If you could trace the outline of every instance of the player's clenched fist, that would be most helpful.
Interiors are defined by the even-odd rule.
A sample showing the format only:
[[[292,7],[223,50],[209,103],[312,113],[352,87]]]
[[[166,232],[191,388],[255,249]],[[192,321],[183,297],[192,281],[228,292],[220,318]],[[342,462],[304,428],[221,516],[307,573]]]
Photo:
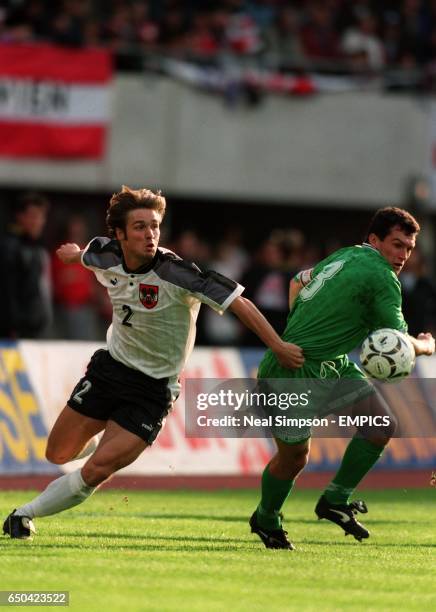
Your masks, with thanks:
[[[435,339],[430,332],[422,332],[417,337],[417,341],[419,342],[421,350],[419,354],[428,355],[428,356],[432,355],[435,351]],[[416,353],[416,346],[415,351]]]
[[[274,352],[281,366],[291,369],[302,367],[305,361],[302,348],[294,344],[282,341],[278,346],[274,348]]]
[[[66,264],[80,262],[81,249],[77,244],[73,243],[66,243],[57,249],[56,253],[58,257],[62,262]]]

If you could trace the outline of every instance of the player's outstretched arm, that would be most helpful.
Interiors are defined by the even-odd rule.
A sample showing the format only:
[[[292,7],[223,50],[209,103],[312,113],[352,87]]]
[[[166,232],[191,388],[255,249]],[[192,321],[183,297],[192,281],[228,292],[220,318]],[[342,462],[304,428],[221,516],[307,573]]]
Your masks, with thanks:
[[[58,257],[62,262],[66,264],[75,263],[80,263],[81,259],[82,251],[78,245],[74,243],[66,243],[57,249],[56,253]]]
[[[432,355],[435,351],[435,340],[431,333],[427,332],[425,333],[420,333],[417,337],[409,336],[409,338],[412,343],[414,347],[416,356],[423,355]]]
[[[302,366],[304,362],[303,352],[301,348],[296,345],[289,343],[283,341],[262,314],[251,301],[240,296],[233,301],[229,308],[241,321],[245,325],[259,337],[275,354],[280,364],[284,367],[291,369],[297,368]]]

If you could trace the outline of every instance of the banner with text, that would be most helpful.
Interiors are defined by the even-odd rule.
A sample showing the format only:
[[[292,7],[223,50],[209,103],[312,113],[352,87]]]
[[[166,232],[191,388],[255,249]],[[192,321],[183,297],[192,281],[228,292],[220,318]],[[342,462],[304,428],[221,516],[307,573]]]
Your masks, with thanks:
[[[0,155],[7,157],[54,158],[101,158],[104,152],[106,133],[109,120],[109,94],[112,71],[110,54],[106,50],[94,49],[78,50],[43,44],[36,45],[21,45],[1,44],[0,49]]]

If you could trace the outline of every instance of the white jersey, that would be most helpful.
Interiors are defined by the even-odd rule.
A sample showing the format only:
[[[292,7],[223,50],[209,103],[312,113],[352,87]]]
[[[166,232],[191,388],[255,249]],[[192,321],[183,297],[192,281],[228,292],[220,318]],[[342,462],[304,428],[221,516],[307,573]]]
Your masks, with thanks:
[[[124,266],[121,249],[117,241],[98,236],[90,242],[82,254],[82,264],[94,272],[99,282],[107,289],[113,308],[113,319],[107,333],[108,349],[112,357],[130,368],[138,370],[156,379],[169,378],[169,387],[176,395],[178,387],[178,377],[193,348],[196,330],[196,321],[201,303],[205,303],[221,314],[245,290],[241,285],[215,272],[202,272],[194,264],[186,262],[167,249],[159,248],[152,263],[130,273]]]

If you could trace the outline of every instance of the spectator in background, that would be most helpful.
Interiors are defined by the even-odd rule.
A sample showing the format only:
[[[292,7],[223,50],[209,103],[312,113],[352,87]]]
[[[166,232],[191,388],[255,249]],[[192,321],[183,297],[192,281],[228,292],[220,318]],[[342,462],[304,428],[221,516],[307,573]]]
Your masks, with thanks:
[[[342,49],[346,56],[350,59],[351,67],[357,67],[372,71],[380,71],[384,66],[385,61],[383,44],[378,36],[377,29],[378,25],[375,16],[365,9],[358,13],[356,16],[355,24],[345,31],[342,41]],[[358,63],[352,61],[356,58]]]
[[[329,8],[321,1],[309,2],[307,9],[307,19],[300,32],[302,45],[304,53],[310,58],[314,60],[336,60],[341,57],[338,33],[333,22],[333,15]]]
[[[402,47],[402,55],[409,54],[419,61],[422,59],[425,45],[425,18],[423,10],[423,3],[419,0],[404,0],[402,4],[400,13],[401,19]]]
[[[225,276],[234,278],[237,282],[240,279],[248,263],[248,256],[241,243],[241,233],[237,227],[230,227],[226,232],[224,238],[218,242],[212,258],[208,265],[212,269]],[[238,345],[241,336],[242,328],[236,318],[225,313],[221,316],[209,309],[204,309],[200,322],[201,340],[209,345]]]
[[[302,0],[298,3],[281,0],[221,0],[210,2],[171,0],[108,0],[104,2],[93,0],[66,0],[56,3],[45,0],[17,0],[0,6],[0,41],[22,43],[48,41],[67,46],[78,47],[101,45],[109,47],[115,54],[118,68],[142,70],[141,54],[151,51],[172,54],[189,59],[217,58],[222,51],[242,62],[251,63],[261,52],[266,51],[266,59],[274,63],[275,58],[283,54],[286,64],[299,63],[299,54],[305,61],[305,67],[316,70],[344,68],[342,51],[345,39],[345,53],[351,60],[351,68],[365,69],[365,61],[376,70],[380,55],[376,48],[382,45],[385,65],[409,68],[432,60],[436,46],[435,21],[436,4],[434,0],[378,0]],[[383,24],[380,40],[371,19]],[[137,58],[129,62],[130,55]]]
[[[65,0],[57,9],[53,17],[51,17],[51,39],[57,44],[74,47],[80,47],[84,45],[85,41],[85,28],[92,16],[92,3],[88,0]]]
[[[408,325],[408,330],[410,334],[416,336],[423,327],[434,334],[436,331],[436,286],[427,275],[426,264],[423,254],[417,249],[415,249],[409,259],[400,277],[400,281],[402,286],[403,302],[403,311],[404,317]]]
[[[399,63],[402,51],[402,38],[400,17],[397,11],[386,11],[383,18],[383,38],[384,54],[388,65],[395,65]]]
[[[230,18],[230,14],[225,10],[218,4],[211,12],[211,27],[214,38],[217,42],[218,47],[221,52],[226,46],[226,33],[228,25]]]
[[[104,42],[108,45],[111,50],[116,53],[127,53],[132,50],[132,46],[134,43],[135,34],[133,25],[131,19],[131,13],[129,5],[118,5],[105,21],[102,29]]]
[[[210,267],[209,262],[211,258],[210,250],[207,244],[201,240],[195,231],[191,229],[185,229],[169,244],[169,248],[187,261],[194,262],[202,269],[207,269]],[[200,311],[197,322],[197,344],[211,344],[209,331],[208,327],[208,323],[205,319],[204,309],[200,309]],[[162,244],[168,247],[168,242],[162,239]]]
[[[52,318],[50,273],[49,268],[49,256],[41,241],[41,237],[45,226],[49,204],[47,199],[40,194],[29,193],[19,197],[14,213],[14,223],[8,232],[0,241],[0,265],[2,284],[2,298],[0,302],[0,338],[41,338],[48,334]]]
[[[265,32],[265,55],[273,64],[277,65],[301,64],[304,59],[304,54],[299,35],[299,21],[300,17],[297,11],[293,8],[289,6],[284,6],[278,9],[276,18],[274,22]]]
[[[160,24],[158,42],[159,47],[178,52],[183,50],[186,42],[186,37],[188,29],[186,15],[183,9],[175,3],[168,5],[164,10]]]
[[[245,288],[245,294],[247,298],[254,302],[259,309],[268,319],[276,331],[281,334],[285,326],[289,308],[288,303],[289,285],[292,275],[292,271],[286,269],[285,262],[286,255],[279,235],[272,234],[261,246],[255,256],[254,261],[243,276],[240,282]],[[241,342],[245,346],[262,346],[256,340],[254,335],[247,331],[243,336]]]
[[[215,268],[210,264],[211,268],[215,269],[224,275],[233,278],[237,281],[240,280],[249,262],[249,256],[242,243],[241,228],[235,225],[228,227],[225,231],[223,238],[218,244],[216,251],[217,256],[216,261],[219,268]]]
[[[87,269],[79,263],[66,265],[58,258],[54,252],[51,259],[55,313],[56,336],[71,340],[96,340],[98,324],[96,320],[95,305],[96,289],[94,275]],[[78,244],[85,247],[89,239],[86,222],[81,215],[73,215],[68,222],[64,237],[60,244],[65,242]]]
[[[144,0],[135,0],[132,4],[131,14],[134,27],[134,32],[135,42],[142,47],[144,51],[155,49],[159,34],[159,28],[157,23],[152,19],[150,3]]]
[[[177,253],[184,259],[191,262],[196,261],[201,268],[210,259],[210,255],[208,247],[198,236],[194,230],[190,229],[186,229],[176,238],[174,242],[169,248]]]
[[[245,11],[244,2],[241,0],[230,0],[228,2],[231,13],[228,20],[226,31],[226,43],[228,50],[237,55],[250,56],[255,54],[262,50],[262,41],[259,28],[253,17]]]
[[[300,230],[292,227],[291,229],[277,230],[273,233],[273,238],[280,243],[282,254],[284,259],[282,268],[287,271],[300,270],[303,264],[306,248],[306,239],[304,233]]]
[[[214,19],[213,12],[204,10],[197,12],[193,15],[191,29],[186,39],[186,50],[195,56],[202,57],[207,57],[215,55],[220,49],[220,45],[219,41],[215,36],[213,27],[214,23]]]

